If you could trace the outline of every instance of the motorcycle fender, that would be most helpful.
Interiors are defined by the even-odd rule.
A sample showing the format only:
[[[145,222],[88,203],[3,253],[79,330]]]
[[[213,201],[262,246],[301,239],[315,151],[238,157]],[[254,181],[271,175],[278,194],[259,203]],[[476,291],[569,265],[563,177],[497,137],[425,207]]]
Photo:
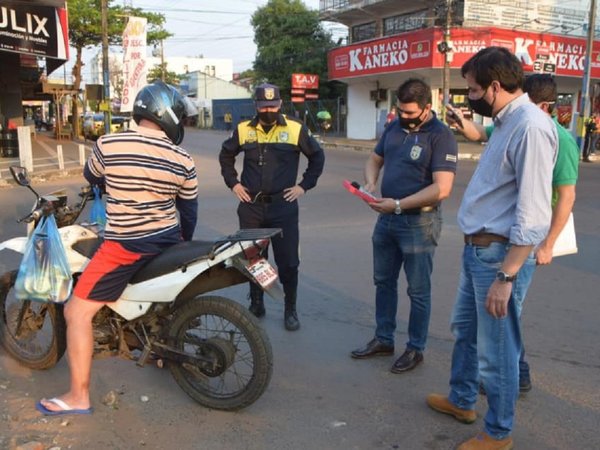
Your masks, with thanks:
[[[136,318],[141,316],[147,312],[152,304],[152,302],[140,302],[125,300],[122,299],[112,303],[108,303],[107,306],[114,311],[127,320],[132,320]]]
[[[22,254],[24,253],[26,245],[28,241],[28,237],[16,237],[18,238],[13,238],[6,241],[0,243],[0,251],[5,249],[9,249]]]

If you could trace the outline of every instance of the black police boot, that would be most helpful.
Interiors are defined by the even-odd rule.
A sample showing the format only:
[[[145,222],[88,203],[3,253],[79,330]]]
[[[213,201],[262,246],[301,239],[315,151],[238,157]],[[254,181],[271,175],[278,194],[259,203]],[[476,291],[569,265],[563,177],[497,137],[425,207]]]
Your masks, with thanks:
[[[284,321],[285,329],[289,331],[297,331],[300,327],[300,322],[299,322],[296,310],[296,294],[287,296],[286,296],[285,300]]]
[[[263,292],[260,288],[256,288],[255,289],[253,285],[250,290],[250,294],[249,294],[251,302],[248,309],[255,317],[260,318],[264,316],[266,312],[264,304],[263,296]]]

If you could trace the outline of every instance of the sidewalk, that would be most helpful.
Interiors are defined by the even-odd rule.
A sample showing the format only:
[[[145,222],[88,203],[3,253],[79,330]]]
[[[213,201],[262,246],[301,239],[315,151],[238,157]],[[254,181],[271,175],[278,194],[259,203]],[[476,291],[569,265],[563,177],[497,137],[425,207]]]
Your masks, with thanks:
[[[321,142],[324,149],[334,149],[356,151],[367,152],[371,152],[374,148],[378,140],[365,140],[351,139],[340,137],[320,136]],[[481,143],[477,143],[466,141],[462,138],[458,138],[459,160],[479,160],[482,151],[485,147]]]
[[[91,141],[84,142],[83,140],[57,140],[54,136],[54,132],[38,132],[31,138],[33,162],[33,176],[42,176],[67,174],[72,170],[81,171],[80,154],[80,146],[83,146],[83,156],[85,161],[91,150]],[[0,184],[6,184],[7,180],[12,180],[9,170],[9,166],[20,165],[21,163],[19,157],[12,157],[10,158],[0,158]],[[59,159],[59,151],[58,146],[62,147],[62,163]]]
[[[367,152],[372,152],[378,140],[366,140],[350,139],[341,137],[319,136],[320,142],[324,149],[333,149],[354,151]],[[478,161],[485,146],[484,144],[467,141],[462,137],[457,137],[459,154],[458,155],[458,160],[467,160]],[[600,162],[600,156],[597,152],[589,157],[591,162]],[[582,164],[588,164],[583,161]]]

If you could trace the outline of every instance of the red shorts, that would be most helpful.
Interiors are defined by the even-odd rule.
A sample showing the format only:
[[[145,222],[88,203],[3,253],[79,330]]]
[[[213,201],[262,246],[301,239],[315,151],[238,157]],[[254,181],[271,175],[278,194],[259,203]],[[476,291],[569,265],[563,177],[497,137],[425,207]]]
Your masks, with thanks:
[[[157,254],[142,254],[129,251],[116,241],[104,241],[96,252],[78,280],[74,290],[74,295],[83,299],[106,302],[113,302],[119,299],[122,293],[133,276],[137,271]]]

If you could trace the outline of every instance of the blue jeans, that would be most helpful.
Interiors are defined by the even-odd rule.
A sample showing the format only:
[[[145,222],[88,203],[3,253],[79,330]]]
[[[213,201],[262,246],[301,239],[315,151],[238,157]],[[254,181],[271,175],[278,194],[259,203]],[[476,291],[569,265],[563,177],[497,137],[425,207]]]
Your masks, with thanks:
[[[495,439],[505,439],[512,431],[515,406],[519,391],[519,361],[522,345],[520,326],[520,315],[524,299],[535,269],[535,259],[532,253],[521,268],[513,284],[507,316],[501,319],[496,319],[489,314],[485,308],[487,293],[511,245],[493,242],[487,247],[465,245],[463,254],[462,267],[456,301],[451,320],[451,329],[456,339],[452,357],[449,401],[459,408],[473,410],[478,396],[479,376],[487,394],[488,408],[485,418],[485,431]]]
[[[374,283],[376,287],[376,338],[381,342],[388,345],[394,345],[394,334],[396,327],[396,319],[398,299],[398,279],[400,270],[403,265],[407,281],[407,291],[411,304],[408,331],[407,348],[420,351],[425,350],[431,307],[431,288],[430,277],[433,267],[433,258],[441,230],[441,214],[439,210],[415,215],[380,214],[372,236],[374,271]]]

